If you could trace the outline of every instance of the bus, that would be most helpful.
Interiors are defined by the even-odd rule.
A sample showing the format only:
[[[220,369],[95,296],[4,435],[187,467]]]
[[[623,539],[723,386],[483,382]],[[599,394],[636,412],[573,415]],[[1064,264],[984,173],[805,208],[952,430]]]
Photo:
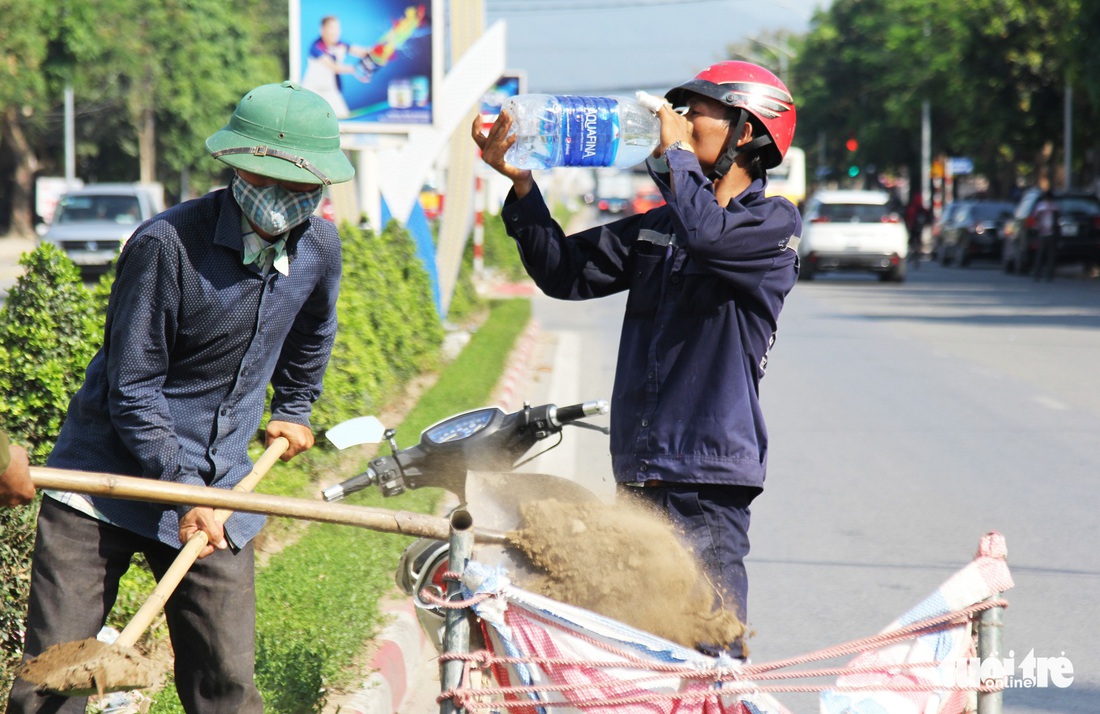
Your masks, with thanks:
[[[806,173],[805,154],[803,150],[797,147],[791,146],[780,165],[768,171],[768,180],[766,196],[783,196],[800,208],[805,200],[806,196]]]

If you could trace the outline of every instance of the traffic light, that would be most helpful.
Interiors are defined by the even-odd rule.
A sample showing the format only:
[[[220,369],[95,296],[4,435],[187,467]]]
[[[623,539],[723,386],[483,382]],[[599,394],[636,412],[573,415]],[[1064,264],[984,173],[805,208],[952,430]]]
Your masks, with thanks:
[[[860,172],[860,168],[855,162],[855,153],[859,147],[858,141],[854,133],[850,135],[845,144],[848,154],[847,153],[849,163],[848,174],[850,178],[856,178]]]

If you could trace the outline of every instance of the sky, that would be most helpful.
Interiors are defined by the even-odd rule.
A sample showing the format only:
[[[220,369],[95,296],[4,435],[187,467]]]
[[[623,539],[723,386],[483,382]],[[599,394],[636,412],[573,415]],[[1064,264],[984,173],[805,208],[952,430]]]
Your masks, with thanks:
[[[508,69],[526,72],[529,92],[567,94],[632,93],[635,89],[666,90],[688,79],[708,65],[727,58],[726,46],[767,31],[786,30],[798,33],[806,31],[815,10],[828,7],[830,0],[484,0],[487,26],[503,19],[507,25]]]

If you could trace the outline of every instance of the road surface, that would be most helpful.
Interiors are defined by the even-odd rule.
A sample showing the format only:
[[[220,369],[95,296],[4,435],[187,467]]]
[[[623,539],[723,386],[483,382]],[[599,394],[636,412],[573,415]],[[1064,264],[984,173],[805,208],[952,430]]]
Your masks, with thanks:
[[[795,656],[877,632],[971,560],[981,535],[992,530],[1004,534],[1016,587],[1008,593],[1004,643],[1010,657],[1067,657],[1074,667],[1072,687],[1014,688],[1004,694],[1008,714],[1100,711],[1100,618],[1094,611],[1100,596],[1100,522],[1095,518],[1100,403],[1100,281],[1083,279],[1074,268],[1064,269],[1052,285],[1003,274],[994,265],[947,269],[926,262],[902,285],[883,284],[869,277],[828,276],[797,286],[788,301],[761,394],[772,442],[767,489],[754,505],[749,574],[752,660],[760,662]],[[536,363],[531,400],[564,403],[609,395],[623,303],[619,297],[576,304],[535,297],[533,311],[541,326],[542,357]],[[573,476],[599,489],[610,488],[605,436],[589,432],[565,434],[574,447],[562,449],[546,472]],[[794,694],[780,697],[794,712],[816,711],[816,695]]]

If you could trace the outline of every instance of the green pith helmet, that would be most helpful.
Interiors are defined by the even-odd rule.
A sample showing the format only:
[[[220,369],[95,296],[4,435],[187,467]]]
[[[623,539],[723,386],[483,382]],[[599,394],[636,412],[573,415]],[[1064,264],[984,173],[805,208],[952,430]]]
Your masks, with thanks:
[[[354,168],[340,148],[339,124],[331,107],[322,97],[288,80],[280,84],[268,84],[255,88],[242,98],[227,125],[206,140],[206,146],[212,156],[234,168],[285,181],[328,185],[348,181],[354,176]]]

